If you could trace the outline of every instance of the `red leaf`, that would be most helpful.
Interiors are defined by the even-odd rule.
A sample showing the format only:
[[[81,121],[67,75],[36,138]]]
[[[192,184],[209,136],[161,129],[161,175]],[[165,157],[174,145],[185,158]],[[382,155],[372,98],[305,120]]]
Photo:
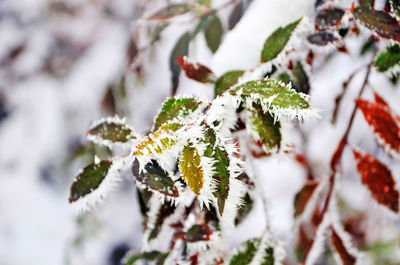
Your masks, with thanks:
[[[193,63],[189,61],[186,57],[177,57],[176,60],[185,72],[186,76],[189,78],[202,83],[211,83],[215,81],[215,77],[213,73],[210,69],[205,66],[200,64],[201,63]]]
[[[391,154],[398,157],[400,156],[400,128],[392,114],[389,108],[381,104],[376,104],[360,99],[356,101],[357,107],[361,110],[368,124],[373,128],[375,136],[378,138],[378,143],[382,144],[386,150]]]
[[[295,217],[296,217],[302,214],[306,208],[307,205],[311,198],[314,193],[315,190],[318,185],[318,183],[306,183],[298,193],[296,194],[294,203],[295,211]]]
[[[390,171],[385,165],[375,158],[367,154],[363,154],[357,151],[353,150],[353,153],[357,163],[357,169],[361,177],[362,182],[368,189],[371,193],[373,198],[380,204],[385,206],[397,214],[399,211],[399,192],[395,188],[396,184]]]
[[[343,265],[352,265],[356,263],[356,258],[350,253],[349,253],[344,244],[343,241],[331,225],[330,230],[331,228],[331,238],[332,244],[336,252],[339,256],[341,260]]]
[[[376,103],[386,107],[389,107],[388,103],[378,94],[374,91],[374,98]]]

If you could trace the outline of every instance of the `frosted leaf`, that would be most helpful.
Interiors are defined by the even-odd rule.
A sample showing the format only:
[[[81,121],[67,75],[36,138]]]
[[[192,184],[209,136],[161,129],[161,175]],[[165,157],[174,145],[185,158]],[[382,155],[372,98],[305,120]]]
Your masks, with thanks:
[[[308,118],[315,118],[319,117],[318,113],[314,110],[311,110],[308,101],[308,96],[302,93],[298,93],[290,87],[291,86],[275,80],[267,79],[268,80],[251,81],[235,87],[230,90],[231,94],[240,97],[250,103],[255,102],[260,104],[265,112],[269,111],[278,121],[282,115],[291,118],[297,118],[301,120]]]
[[[168,174],[168,173],[161,168],[155,160],[145,165],[144,171],[140,171],[140,167],[139,163],[137,159],[133,162],[132,170],[133,174],[137,181],[145,185],[149,189],[153,191],[159,192],[167,196],[172,197],[179,197],[179,192],[177,187],[172,179]]]
[[[119,175],[118,171],[122,169],[127,161],[121,160],[104,160],[89,165],[82,169],[71,186],[69,201],[78,211],[84,211],[89,209],[104,198],[112,188],[114,188],[119,179]]]
[[[192,97],[177,97],[171,98],[166,100],[163,104],[160,111],[156,117],[152,131],[154,132],[160,128],[164,124],[168,122],[172,122],[173,120],[177,120],[182,119],[189,116],[193,112],[200,107],[201,103],[202,102]]]
[[[104,118],[100,120],[95,122],[91,125],[89,130],[87,134],[87,137],[90,141],[110,147],[112,144],[119,143],[123,144],[128,142],[134,139],[137,139],[137,136],[129,125],[126,124],[126,119],[121,119],[116,116],[114,117]]]
[[[363,25],[369,29],[373,31],[382,37],[385,38],[394,40],[398,42],[400,41],[400,25],[398,21],[393,17],[389,14],[383,11],[378,10],[374,10],[368,7],[356,7],[353,12],[354,17]]]

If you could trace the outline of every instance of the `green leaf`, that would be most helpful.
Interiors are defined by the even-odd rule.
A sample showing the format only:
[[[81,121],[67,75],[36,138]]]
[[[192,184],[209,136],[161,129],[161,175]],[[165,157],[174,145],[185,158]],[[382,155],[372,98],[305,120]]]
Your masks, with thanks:
[[[179,76],[181,68],[177,61],[176,60],[177,57],[182,57],[188,55],[189,43],[191,39],[191,35],[189,32],[185,32],[179,39],[175,45],[172,51],[170,56],[169,61],[170,70],[172,74],[172,95],[175,95],[179,81]]]
[[[155,261],[155,265],[160,265],[164,264],[165,260],[169,254],[170,253],[164,253],[157,251],[149,251],[151,252],[146,252],[130,254],[126,255],[123,259],[122,263],[125,265],[131,265],[135,264],[138,260]]]
[[[184,14],[192,10],[193,6],[192,5],[183,3],[184,4],[172,4],[162,8],[147,18],[145,19],[149,20],[164,20],[180,15]]]
[[[238,79],[243,75],[245,71],[241,70],[234,70],[232,71],[226,72],[226,73],[219,77],[215,84],[214,89],[215,97],[220,95],[237,83]]]
[[[199,4],[208,8],[211,8],[211,2],[213,1],[209,0],[198,0],[198,2]]]
[[[345,13],[345,11],[339,8],[332,8],[328,9],[324,9],[320,12],[317,14],[315,23],[318,29],[325,29],[333,27],[337,27],[340,23],[342,18]]]
[[[148,233],[149,233],[148,241],[149,239],[149,241],[156,238],[159,234],[161,230],[162,226],[167,218],[172,215],[175,211],[176,210],[176,206],[169,203],[164,203],[159,210],[157,214],[157,216],[154,225]]]
[[[236,250],[234,255],[230,259],[228,263],[230,265],[245,265],[250,264],[253,260],[257,253],[257,252],[262,251],[262,258],[258,264],[265,265],[273,265],[275,260],[274,255],[274,249],[269,246],[264,246],[264,249],[261,249],[262,246],[260,238],[255,238],[246,241],[239,246]]]
[[[277,78],[277,80],[278,80],[288,85],[289,84],[291,83],[291,78],[289,74],[290,73],[284,72],[280,74]]]
[[[237,251],[230,259],[228,264],[231,265],[246,265],[250,264],[255,255],[257,251],[257,249],[260,243],[260,239],[250,239],[239,246],[236,251]]]
[[[237,86],[230,90],[231,95],[239,95],[243,98],[247,98],[250,97],[255,98],[257,102],[268,106],[271,110],[275,109],[282,110],[300,110],[309,109],[310,105],[305,98],[294,90],[289,88],[284,84],[272,79],[260,81],[250,81],[241,85]]]
[[[264,46],[261,55],[261,62],[266,62],[270,61],[278,56],[280,52],[284,49],[286,45],[289,41],[292,34],[296,28],[299,23],[301,22],[302,18],[299,19],[295,21],[296,22],[291,23],[285,27],[284,28],[280,27],[271,34],[267,39],[264,44]]]
[[[215,145],[216,137],[214,132],[210,128],[206,133],[205,137],[205,141],[208,145],[208,146],[204,154],[207,157],[212,158],[215,162],[215,174],[213,174],[213,179],[216,181],[217,185],[214,195],[217,199],[218,206],[219,212],[222,215],[224,211],[225,202],[228,197],[229,189],[229,173],[228,168],[230,163],[229,158],[227,153],[218,146]]]
[[[196,224],[197,225],[193,225],[186,233],[186,238],[187,242],[207,241],[210,240],[210,236],[212,233],[212,232],[206,225],[202,225]]]
[[[309,82],[309,78],[306,72],[303,67],[302,63],[299,61],[298,61],[295,66],[292,72],[293,74],[295,86],[295,90],[298,92],[303,92],[301,93],[309,94],[310,86]]]
[[[237,215],[235,219],[235,224],[236,226],[240,224],[249,214],[253,208],[254,201],[251,198],[249,193],[246,193],[243,199],[243,203],[241,207],[241,208],[238,209]]]
[[[114,118],[108,118],[98,122],[92,126],[89,130],[87,134],[88,135],[88,139],[92,141],[101,143],[101,142],[105,141],[105,143],[111,142],[112,143],[125,143],[132,139],[136,139],[133,130],[121,120]]]
[[[391,68],[400,63],[400,46],[399,44],[395,44],[387,47],[384,51],[380,53],[374,64],[378,71],[383,72],[384,72]]]
[[[360,55],[364,55],[369,52],[374,53],[377,49],[376,41],[375,39],[370,37],[363,45],[360,52]]]
[[[223,29],[222,24],[219,18],[214,14],[213,14],[208,17],[210,17],[210,21],[204,30],[204,32],[206,40],[207,45],[212,52],[215,53],[219,47],[221,42],[223,33]]]
[[[196,148],[189,146],[185,146],[182,151],[182,155],[179,162],[179,167],[182,177],[195,194],[199,195],[202,188],[203,187],[204,177],[200,164],[201,158]]]
[[[155,123],[152,130],[153,132],[157,130],[164,124],[176,118],[182,118],[186,117],[191,113],[197,109],[201,103],[196,99],[192,97],[180,97],[178,98],[171,98],[165,101],[162,106],[160,111],[155,120]]]
[[[383,38],[392,39],[396,41],[400,41],[400,26],[398,21],[386,12],[378,10],[373,10],[367,7],[363,6],[364,7],[358,7],[354,9],[353,14],[355,18],[359,21],[366,27],[375,32]]]
[[[274,122],[274,117],[269,113],[264,113],[263,109],[262,109],[261,105],[253,103],[253,109],[250,110],[250,115],[249,119],[250,123],[250,128],[255,131],[259,138],[262,142],[266,150],[279,150],[281,146],[281,142],[282,138],[280,130],[281,126],[279,121]]]
[[[112,161],[107,160],[103,160],[98,163],[94,163],[89,165],[85,167],[82,171],[75,179],[70,189],[70,194],[69,201],[70,203],[74,202],[83,197],[93,192],[94,190],[98,189],[101,184],[107,176],[112,165]]]
[[[134,160],[132,168],[132,172],[136,180],[144,184],[148,189],[159,192],[168,196],[173,197],[178,197],[179,193],[177,188],[168,173],[161,168],[155,160],[145,165],[145,170],[140,173],[139,167],[140,167],[139,163],[137,159]]]

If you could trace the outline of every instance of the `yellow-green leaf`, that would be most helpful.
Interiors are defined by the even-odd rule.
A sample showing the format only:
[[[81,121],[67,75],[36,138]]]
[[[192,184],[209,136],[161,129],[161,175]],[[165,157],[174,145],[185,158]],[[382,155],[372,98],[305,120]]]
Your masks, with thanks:
[[[200,164],[201,158],[197,150],[193,147],[189,146],[185,146],[182,152],[182,155],[179,162],[179,168],[183,178],[187,184],[192,190],[195,194],[199,195],[202,188],[203,187],[204,177]]]

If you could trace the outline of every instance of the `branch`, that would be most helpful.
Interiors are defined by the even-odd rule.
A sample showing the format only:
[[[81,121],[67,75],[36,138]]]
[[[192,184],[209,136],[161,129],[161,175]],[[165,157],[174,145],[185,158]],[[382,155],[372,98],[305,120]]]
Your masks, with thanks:
[[[357,107],[355,104],[347,127],[342,138],[341,139],[336,150],[331,159],[330,165],[332,172],[329,178],[329,188],[327,196],[324,202],[324,205],[321,212],[321,217],[319,223],[318,223],[312,239],[305,255],[302,265],[307,264],[307,260],[312,249],[314,245],[317,233],[320,228],[320,226],[324,219],[328,211],[332,196],[336,180],[336,175],[338,167],[340,164],[341,159],[344,149],[348,142],[348,137],[353,124],[353,123],[357,109]],[[364,91],[366,86],[367,86],[369,77],[374,60],[372,60],[367,66],[367,72],[363,83],[359,92],[358,97],[359,98],[361,97]]]

